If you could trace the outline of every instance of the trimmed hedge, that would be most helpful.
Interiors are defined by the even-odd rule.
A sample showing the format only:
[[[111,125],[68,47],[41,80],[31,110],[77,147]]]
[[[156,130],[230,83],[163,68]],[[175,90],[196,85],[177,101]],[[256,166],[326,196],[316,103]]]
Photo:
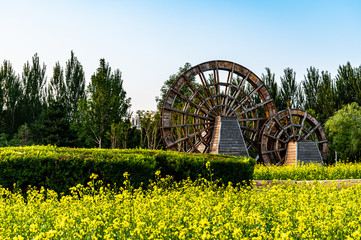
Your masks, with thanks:
[[[106,184],[115,184],[118,186],[122,185],[124,178],[123,176],[124,172],[129,172],[131,184],[135,187],[148,184],[150,180],[154,179],[156,171],[160,170],[162,176],[169,175],[178,181],[190,177],[193,181],[201,176],[209,179],[210,172],[205,165],[209,161],[211,166],[212,180],[221,179],[225,183],[231,182],[236,183],[248,182],[252,179],[255,162],[253,158],[241,158],[222,155],[181,153],[169,151],[136,149],[126,150],[91,149],[58,148],[51,146],[33,146],[29,147],[16,147],[0,148],[0,185],[7,188],[13,188],[15,182],[18,188],[25,190],[29,185],[38,187],[42,186],[60,192],[68,193],[70,187],[80,184],[85,185],[89,180],[90,175],[93,173],[98,174],[100,179]]]

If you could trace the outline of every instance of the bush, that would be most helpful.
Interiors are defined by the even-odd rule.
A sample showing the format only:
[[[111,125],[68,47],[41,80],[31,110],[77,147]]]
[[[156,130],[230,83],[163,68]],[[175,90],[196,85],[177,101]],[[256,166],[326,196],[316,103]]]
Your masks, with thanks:
[[[15,182],[17,188],[26,189],[29,185],[38,187],[42,186],[60,192],[68,193],[70,187],[80,184],[84,185],[89,181],[89,176],[93,173],[99,175],[99,179],[102,179],[104,183],[118,186],[122,184],[124,180],[123,174],[127,171],[130,175],[130,180],[133,186],[137,187],[148,184],[150,180],[154,179],[155,172],[160,170],[163,176],[168,175],[172,176],[176,180],[181,180],[189,177],[194,180],[200,176],[205,177],[213,177],[213,179],[222,179],[226,183],[231,182],[236,183],[245,181],[248,182],[252,179],[255,161],[251,158],[241,158],[219,155],[182,153],[167,151],[161,151],[137,149],[127,150],[83,149],[63,148],[59,148],[51,146],[33,146],[31,147],[16,147],[0,148],[0,185],[7,188],[12,188]],[[210,169],[205,168],[206,162],[210,162]]]

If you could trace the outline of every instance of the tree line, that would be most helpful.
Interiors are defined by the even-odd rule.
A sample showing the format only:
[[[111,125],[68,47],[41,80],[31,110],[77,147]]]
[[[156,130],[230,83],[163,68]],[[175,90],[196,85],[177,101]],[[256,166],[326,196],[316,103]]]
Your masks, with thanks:
[[[21,75],[16,74],[10,61],[4,60],[0,68],[0,146],[14,146],[38,144],[51,144],[59,146],[81,147],[119,148],[135,147],[139,145],[140,137],[131,126],[129,121],[131,101],[123,87],[122,72],[118,69],[113,71],[109,65],[104,59],[100,59],[99,66],[91,77],[88,85],[86,86],[84,69],[72,50],[70,57],[63,68],[58,61],[53,68],[52,75],[48,81],[46,75],[47,66],[40,62],[39,56],[35,54],[32,59],[24,64]]]
[[[98,67],[86,87],[85,75],[81,63],[72,51],[64,68],[58,61],[53,68],[52,75],[48,81],[46,74],[46,65],[40,62],[39,56],[35,54],[32,59],[24,64],[21,75],[15,73],[10,61],[4,60],[0,68],[0,146],[14,145],[51,144],[59,146],[81,147],[118,148],[129,148],[140,147],[153,149],[164,148],[161,138],[159,122],[162,103],[169,88],[180,75],[191,68],[191,64],[186,63],[166,80],[160,90],[160,96],[156,98],[157,110],[155,114],[142,110],[137,112],[140,122],[140,129],[134,128],[129,121],[131,101],[123,87],[122,72],[118,69],[113,71],[109,65],[104,59],[100,59]],[[285,68],[278,81],[270,68],[265,68],[265,73],[261,73],[261,78],[274,100],[277,109],[296,108],[305,110],[312,114],[325,126],[330,142],[331,158],[336,150],[347,153],[353,159],[360,157],[361,153],[356,137],[360,131],[351,131],[355,137],[352,141],[353,151],[343,150],[339,148],[345,144],[335,142],[335,127],[331,128],[332,124],[325,124],[330,119],[337,125],[335,117],[343,109],[359,110],[361,103],[361,66],[353,67],[349,61],[344,65],[340,65],[334,78],[327,70],[320,70],[312,66],[306,69],[306,74],[300,79],[296,80],[296,72],[291,68]],[[361,130],[361,119],[359,125],[353,125]],[[352,103],[356,103],[352,107],[346,108]]]
[[[269,90],[274,99],[277,109],[284,109],[290,107],[303,109],[314,115],[320,121],[324,124],[327,120],[327,119],[344,106],[353,102],[361,104],[361,67],[352,67],[349,61],[346,65],[340,65],[334,78],[331,75],[328,71],[320,70],[312,66],[306,69],[307,72],[302,81],[296,82],[296,72],[291,68],[284,69],[284,75],[280,77],[280,85],[275,80],[275,74],[268,68],[266,68],[266,73],[261,75],[261,78]]]
[[[320,70],[312,66],[306,69],[306,73],[301,80],[296,80],[296,72],[291,68],[284,69],[283,73],[278,82],[275,75],[270,68],[265,68],[265,73],[261,73],[261,78],[271,95],[278,110],[293,108],[305,110],[314,116],[324,125],[329,142],[329,156],[330,161],[334,161],[335,151],[338,151],[340,159],[351,161],[359,160],[361,156],[361,142],[360,138],[361,134],[361,97],[361,66],[357,67],[353,67],[348,61],[345,65],[340,65],[334,78],[328,70]],[[178,73],[172,75],[164,83],[161,89],[161,96],[156,98],[159,112],[163,101],[168,90],[175,80],[183,73],[192,67],[187,62],[184,66],[180,67]],[[155,120],[154,124],[160,121]],[[343,125],[342,129],[339,125]]]

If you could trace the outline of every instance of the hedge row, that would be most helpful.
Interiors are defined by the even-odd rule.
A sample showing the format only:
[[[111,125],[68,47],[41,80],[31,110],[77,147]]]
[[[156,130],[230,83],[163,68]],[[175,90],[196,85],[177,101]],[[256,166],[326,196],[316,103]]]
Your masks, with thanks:
[[[130,179],[131,183],[134,187],[138,187],[143,184],[146,186],[155,176],[155,172],[159,170],[162,176],[168,175],[172,176],[176,180],[181,180],[190,177],[193,181],[201,176],[209,179],[212,173],[212,179],[221,179],[225,183],[231,182],[236,183],[245,181],[248,182],[252,179],[255,162],[252,158],[240,158],[222,155],[204,154],[178,153],[180,152],[146,150],[142,149],[122,150],[86,149],[58,148],[53,146],[34,146],[30,147],[16,147],[0,148],[0,185],[7,188],[12,188],[16,182],[16,187],[20,188],[24,190],[29,186],[45,187],[60,192],[68,193],[69,188],[78,184],[86,184],[89,180],[90,175],[93,173],[98,174],[100,179],[106,184],[115,184],[121,186],[124,180],[123,174],[127,171],[130,175]],[[209,160],[211,172],[205,166]]]

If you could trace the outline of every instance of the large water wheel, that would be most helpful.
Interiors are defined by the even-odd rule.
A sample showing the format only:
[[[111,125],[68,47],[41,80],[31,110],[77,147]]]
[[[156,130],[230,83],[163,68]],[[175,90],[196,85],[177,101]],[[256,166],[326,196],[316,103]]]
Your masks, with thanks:
[[[237,119],[240,128],[248,149],[256,145],[260,129],[266,120],[276,112],[273,100],[265,86],[256,75],[246,68],[238,64],[227,61],[209,61],[193,67],[180,76],[171,86],[164,100],[161,112],[161,131],[165,146],[169,149],[178,151],[191,152],[199,152],[203,153],[210,152],[211,147],[210,144],[214,130],[215,121],[217,117],[231,117]]]
[[[274,165],[278,166],[287,162],[287,156],[289,159],[304,159],[304,161],[309,161],[313,159],[317,160],[325,161],[327,156],[327,149],[328,151],[326,135],[320,122],[310,114],[305,111],[294,109],[288,109],[279,112],[268,120],[264,125],[259,136],[259,153],[260,161],[263,161],[267,165]],[[298,151],[294,151],[295,156],[292,156],[292,149],[298,145]]]

